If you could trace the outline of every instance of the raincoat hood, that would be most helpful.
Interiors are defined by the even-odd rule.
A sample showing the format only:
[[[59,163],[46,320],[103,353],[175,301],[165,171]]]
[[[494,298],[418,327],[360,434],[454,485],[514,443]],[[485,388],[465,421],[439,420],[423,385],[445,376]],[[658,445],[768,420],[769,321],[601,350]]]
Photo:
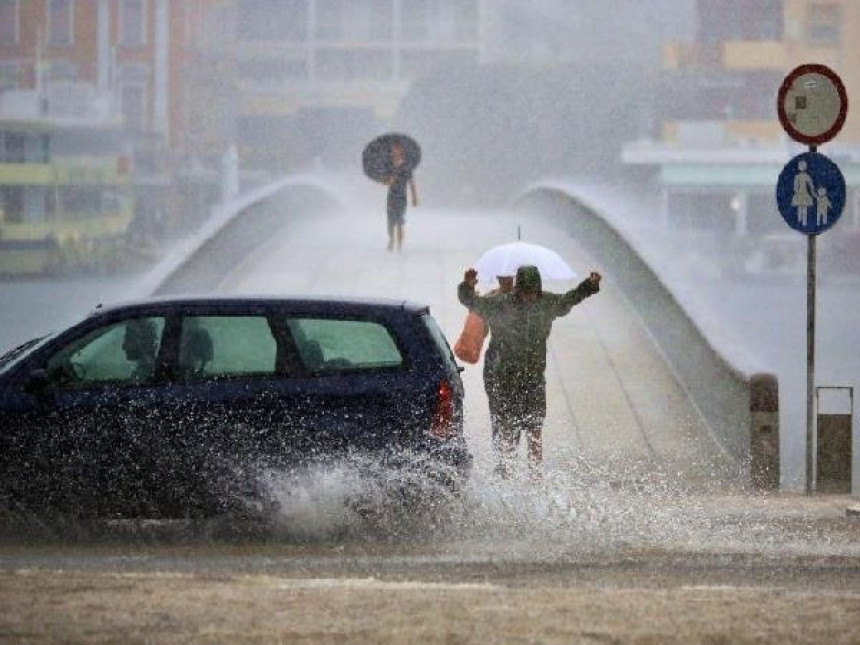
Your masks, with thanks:
[[[516,295],[520,295],[525,292],[535,292],[540,293],[542,290],[542,281],[540,273],[536,266],[526,265],[518,268],[516,275],[514,291]]]

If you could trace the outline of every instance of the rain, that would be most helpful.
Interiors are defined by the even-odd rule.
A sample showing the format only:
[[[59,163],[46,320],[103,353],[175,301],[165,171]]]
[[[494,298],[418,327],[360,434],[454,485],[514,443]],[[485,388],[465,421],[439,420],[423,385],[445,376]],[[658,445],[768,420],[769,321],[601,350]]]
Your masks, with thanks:
[[[463,434],[473,461],[468,480],[455,492],[425,474],[420,454],[399,455],[408,466],[394,470],[365,455],[288,470],[255,463],[254,478],[272,506],[236,516],[76,518],[74,512],[39,513],[11,503],[6,482],[0,489],[0,642],[668,642],[853,642],[860,625],[860,453],[853,391],[860,383],[860,347],[857,249],[860,239],[860,123],[853,101],[860,77],[852,46],[860,35],[860,8],[851,0],[532,0],[0,0],[0,420],[12,407],[2,378],[22,344],[63,331],[95,311],[138,299],[196,297],[386,298],[425,304],[452,349],[468,315],[456,291],[467,269],[477,266],[480,294],[498,286],[479,260],[505,246],[547,248],[569,271],[545,276],[543,290],[564,294],[597,270],[601,289],[554,322],[548,341],[542,475],[534,478],[524,436],[509,479],[498,475],[482,361],[457,360],[464,389]],[[807,108],[795,88],[779,103],[789,73],[810,63],[835,71],[847,94],[833,93],[820,121],[779,114]],[[373,167],[370,143],[399,140],[412,174],[404,180],[403,229],[387,228],[392,156]],[[809,202],[803,202],[794,158],[824,154],[844,175],[844,190],[811,158]],[[817,441],[810,449],[808,322],[811,266],[815,272],[813,404]],[[60,465],[65,473],[87,468],[83,449]],[[160,442],[130,467],[141,470],[170,443]],[[817,66],[797,87],[828,83]],[[806,468],[815,460],[816,489]]]

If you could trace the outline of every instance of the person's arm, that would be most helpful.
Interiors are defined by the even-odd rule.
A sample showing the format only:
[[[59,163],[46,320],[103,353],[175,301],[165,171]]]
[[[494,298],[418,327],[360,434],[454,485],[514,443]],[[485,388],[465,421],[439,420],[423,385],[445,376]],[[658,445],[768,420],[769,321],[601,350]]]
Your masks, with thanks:
[[[416,185],[414,177],[410,176],[409,183],[412,199],[412,203],[413,207],[418,207],[418,199]]]
[[[577,287],[565,293],[559,298],[556,310],[556,316],[563,316],[569,313],[573,307],[589,296],[593,295],[599,291],[599,284],[602,277],[598,272],[592,271],[587,279],[583,280]]]
[[[465,272],[463,281],[458,286],[458,300],[471,311],[473,311],[485,320],[498,308],[498,303],[497,299],[490,297],[481,297],[476,293],[475,288],[478,281],[477,276],[477,271],[474,269],[470,269]]]

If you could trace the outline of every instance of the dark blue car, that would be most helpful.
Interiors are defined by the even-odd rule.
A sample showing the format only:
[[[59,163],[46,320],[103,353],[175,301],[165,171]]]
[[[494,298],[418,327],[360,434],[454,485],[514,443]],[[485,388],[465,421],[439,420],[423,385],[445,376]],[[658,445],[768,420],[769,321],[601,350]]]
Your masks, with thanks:
[[[402,301],[217,297],[152,299],[98,309],[82,322],[60,333],[25,344],[0,357],[0,505],[19,510],[57,512],[77,517],[201,517],[230,513],[252,498],[265,497],[260,473],[285,472],[340,460],[374,461],[392,469],[420,469],[449,489],[457,490],[468,476],[472,461],[463,436],[463,385],[451,350],[426,306]]]

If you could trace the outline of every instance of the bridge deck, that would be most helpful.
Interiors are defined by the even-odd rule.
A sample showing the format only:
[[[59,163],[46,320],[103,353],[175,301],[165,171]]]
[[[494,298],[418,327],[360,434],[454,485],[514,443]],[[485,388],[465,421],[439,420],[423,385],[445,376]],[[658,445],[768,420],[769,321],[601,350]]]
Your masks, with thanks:
[[[634,465],[638,474],[653,468],[680,475],[689,484],[719,483],[726,465],[707,428],[621,292],[614,287],[611,275],[606,275],[599,295],[576,307],[570,315],[556,321],[550,343],[547,376],[548,412],[544,433],[544,450],[547,470],[573,468],[584,463],[611,463]],[[273,235],[266,245],[235,268],[219,287],[224,292],[340,294],[401,297],[428,303],[452,345],[458,335],[466,312],[456,299],[455,288],[466,269],[490,246],[515,240],[520,225],[524,240],[555,248],[582,277],[591,269],[601,270],[571,238],[545,221],[523,220],[509,211],[460,211],[419,208],[408,211],[404,249],[401,253],[386,251],[385,217],[381,202],[379,212],[347,212],[315,220],[299,219]],[[490,467],[489,419],[479,363],[465,369],[467,438],[476,457],[479,474]],[[575,283],[545,283],[545,289],[561,292]],[[488,289],[494,285],[481,283],[478,289]]]

